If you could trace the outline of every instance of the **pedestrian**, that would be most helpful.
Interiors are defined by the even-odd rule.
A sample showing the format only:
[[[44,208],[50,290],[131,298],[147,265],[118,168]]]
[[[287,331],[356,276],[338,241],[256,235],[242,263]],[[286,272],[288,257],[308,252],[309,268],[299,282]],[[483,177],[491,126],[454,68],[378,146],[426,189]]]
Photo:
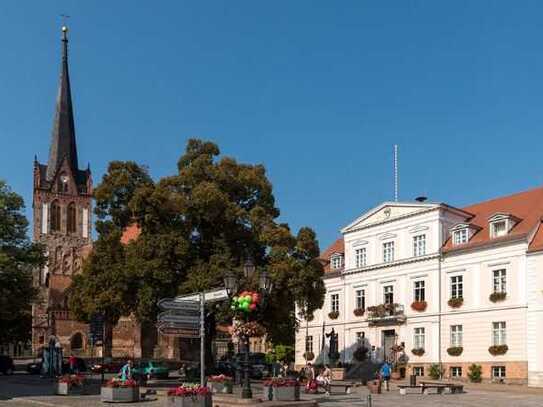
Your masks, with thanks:
[[[121,379],[123,382],[127,380],[132,379],[132,361],[130,360],[128,360],[126,364],[122,367],[120,373]]]
[[[72,354],[71,354],[68,361],[69,363],[69,370],[71,374],[77,374],[77,358]]]
[[[318,388],[318,384],[315,379],[315,370],[311,362],[307,362],[307,364],[304,370],[304,375],[307,380],[306,387],[306,393],[311,393],[316,392]]]
[[[380,370],[380,375],[382,380],[384,381],[386,390],[388,391],[390,390],[389,385],[389,383],[391,375],[391,368],[388,362],[386,361],[385,361],[382,366]]]

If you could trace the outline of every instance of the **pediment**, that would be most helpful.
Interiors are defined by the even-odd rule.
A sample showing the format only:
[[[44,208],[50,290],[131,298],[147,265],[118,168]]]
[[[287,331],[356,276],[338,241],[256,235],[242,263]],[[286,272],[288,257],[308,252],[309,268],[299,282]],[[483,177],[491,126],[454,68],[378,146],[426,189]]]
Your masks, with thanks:
[[[342,229],[342,233],[345,233],[372,225],[397,219],[415,214],[419,212],[423,212],[430,209],[439,207],[439,204],[423,203],[410,203],[386,202],[365,213],[350,224]]]

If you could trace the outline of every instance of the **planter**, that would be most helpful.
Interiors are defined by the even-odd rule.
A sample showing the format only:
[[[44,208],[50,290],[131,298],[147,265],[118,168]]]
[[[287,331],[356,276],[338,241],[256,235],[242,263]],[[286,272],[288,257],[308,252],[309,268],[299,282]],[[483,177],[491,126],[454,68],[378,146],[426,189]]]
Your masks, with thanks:
[[[421,357],[420,356],[424,355],[425,351],[425,349],[423,348],[415,348],[411,351],[413,355],[417,356]]]
[[[294,386],[263,386],[263,400],[268,401],[300,401],[300,388],[299,384]]]
[[[200,395],[192,397],[188,396],[187,397],[177,396],[167,396],[165,400],[165,406],[168,407],[212,407],[212,395]]]
[[[363,308],[357,308],[353,310],[353,314],[358,317],[362,317],[364,315],[365,311],[365,309]]]
[[[457,356],[461,355],[463,351],[463,347],[457,346],[455,347],[450,347],[447,349],[447,353],[451,356]]]
[[[463,303],[463,298],[459,297],[457,298],[452,298],[448,300],[448,303],[449,307],[454,308],[459,308]]]
[[[101,387],[101,401],[104,402],[118,403],[125,402],[134,402],[139,401],[140,397],[139,387]]]
[[[368,381],[367,384],[368,389],[371,394],[381,394],[381,381],[379,380],[370,380],[372,381]]]
[[[421,312],[425,311],[427,307],[427,302],[425,301],[415,301],[411,304],[411,308],[416,311]]]
[[[339,316],[339,312],[335,311],[328,313],[328,317],[331,319],[335,319],[334,320],[338,318]]]
[[[504,301],[506,298],[506,293],[504,292],[495,292],[491,294],[490,293],[489,299],[490,301],[496,303],[494,302]]]
[[[232,394],[233,390],[233,387],[232,382],[208,382],[208,387],[211,391],[213,393],[217,393]]]
[[[391,379],[394,380],[400,380],[401,378],[401,373],[398,371],[393,371],[391,374]]]
[[[78,395],[83,394],[83,386],[78,386],[70,385],[69,383],[61,382],[57,382],[55,386],[55,394],[60,395]]]
[[[505,354],[508,350],[508,346],[506,345],[495,345],[489,347],[489,353],[495,356]]]
[[[313,352],[308,351],[304,353],[304,359],[307,361],[313,360],[315,356]]]

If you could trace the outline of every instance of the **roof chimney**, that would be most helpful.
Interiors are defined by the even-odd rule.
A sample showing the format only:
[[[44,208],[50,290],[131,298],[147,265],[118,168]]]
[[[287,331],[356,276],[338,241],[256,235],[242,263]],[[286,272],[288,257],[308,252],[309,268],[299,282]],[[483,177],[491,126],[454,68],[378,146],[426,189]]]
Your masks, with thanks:
[[[419,196],[415,198],[415,201],[420,202],[421,202],[421,203],[426,201],[427,199],[427,197],[425,196]]]

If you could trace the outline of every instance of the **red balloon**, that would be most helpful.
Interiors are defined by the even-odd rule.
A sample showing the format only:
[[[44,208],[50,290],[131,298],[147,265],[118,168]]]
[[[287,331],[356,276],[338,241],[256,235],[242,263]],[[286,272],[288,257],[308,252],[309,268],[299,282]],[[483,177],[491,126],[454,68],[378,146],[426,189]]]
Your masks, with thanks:
[[[257,306],[255,303],[253,303],[249,306],[251,310],[255,310]]]

